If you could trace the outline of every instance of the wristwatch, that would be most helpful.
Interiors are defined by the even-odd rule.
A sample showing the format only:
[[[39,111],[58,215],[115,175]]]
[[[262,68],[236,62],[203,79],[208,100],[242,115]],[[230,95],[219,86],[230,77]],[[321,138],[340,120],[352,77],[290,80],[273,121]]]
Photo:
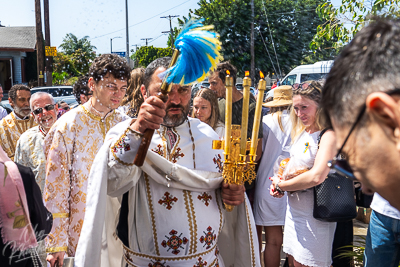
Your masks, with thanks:
[[[282,181],[279,181],[275,186],[276,192],[277,190],[280,194],[284,194],[284,191],[279,187],[279,183]]]

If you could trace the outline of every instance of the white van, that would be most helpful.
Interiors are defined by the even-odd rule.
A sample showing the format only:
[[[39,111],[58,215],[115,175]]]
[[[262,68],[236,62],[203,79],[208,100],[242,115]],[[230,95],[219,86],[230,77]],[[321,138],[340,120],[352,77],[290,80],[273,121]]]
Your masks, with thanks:
[[[296,83],[300,83],[311,80],[318,80],[325,77],[329,72],[332,66],[334,61],[330,60],[331,61],[320,61],[313,64],[305,65],[301,65],[295,68],[291,71],[289,73],[282,81],[279,85],[292,85]]]

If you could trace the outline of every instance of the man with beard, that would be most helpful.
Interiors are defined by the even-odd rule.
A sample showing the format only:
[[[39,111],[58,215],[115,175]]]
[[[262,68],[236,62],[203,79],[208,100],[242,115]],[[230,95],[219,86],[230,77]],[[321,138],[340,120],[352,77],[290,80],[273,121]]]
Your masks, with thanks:
[[[35,175],[36,181],[43,192],[45,181],[45,171],[46,161],[45,154],[43,149],[44,139],[51,127],[57,121],[57,113],[58,107],[53,98],[50,94],[43,92],[38,92],[33,94],[30,100],[30,106],[34,119],[38,126],[31,128],[21,135],[17,143],[14,161],[32,169]]]
[[[90,76],[88,83],[93,95],[89,101],[63,115],[52,127],[45,139],[45,151],[47,155],[46,178],[44,196],[45,205],[53,214],[54,221],[51,233],[46,240],[46,250],[49,254],[47,259],[51,266],[62,265],[65,253],[70,257],[74,257],[81,232],[86,206],[87,183],[90,170],[94,159],[103,142],[106,135],[110,128],[129,117],[122,114],[117,110],[127,89],[127,81],[130,76],[130,68],[125,59],[113,54],[103,54],[95,59],[89,69]]]
[[[36,125],[32,116],[29,116],[31,111],[29,104],[29,102],[31,95],[30,89],[27,86],[20,84],[12,86],[9,92],[9,102],[14,110],[0,121],[0,139],[1,145],[3,149],[12,160],[14,160],[15,150],[16,145],[18,140],[23,133],[29,129]]]
[[[102,239],[104,221],[114,221],[113,215],[106,211],[107,204],[104,196],[122,197],[121,206],[116,233],[123,244],[124,265],[140,266],[259,266],[260,260],[256,249],[258,245],[253,217],[249,203],[245,196],[243,186],[222,184],[221,164],[222,150],[212,150],[213,140],[220,140],[211,127],[197,119],[187,118],[191,94],[191,87],[177,84],[173,84],[166,103],[158,98],[161,82],[160,76],[168,67],[171,58],[158,58],[146,68],[143,85],[141,89],[144,99],[137,118],[120,123],[108,133],[105,143],[99,152],[91,170],[87,209],[81,237],[78,245],[75,266],[107,266],[105,260],[113,247]],[[137,167],[133,163],[144,133],[148,129],[155,130],[143,167]],[[226,212],[223,207],[224,203],[237,206],[232,213]]]

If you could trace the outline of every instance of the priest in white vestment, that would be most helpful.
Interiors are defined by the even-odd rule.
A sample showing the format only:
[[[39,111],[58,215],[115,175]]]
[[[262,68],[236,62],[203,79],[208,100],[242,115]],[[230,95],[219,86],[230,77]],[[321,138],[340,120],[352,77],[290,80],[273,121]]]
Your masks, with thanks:
[[[30,107],[29,102],[31,95],[30,89],[26,86],[22,84],[19,84],[12,86],[9,92],[9,102],[14,110],[0,121],[0,144],[11,160],[14,160],[15,152],[16,145],[18,140],[23,133],[32,127],[37,125],[34,120],[33,116],[30,116],[31,111]]]
[[[104,195],[122,197],[121,207],[115,228],[116,235],[124,244],[122,264],[132,266],[260,266],[257,237],[252,213],[243,186],[222,185],[221,165],[222,150],[212,150],[212,141],[220,139],[211,127],[197,119],[188,118],[191,91],[190,86],[173,85],[168,100],[165,104],[156,96],[162,82],[158,76],[169,65],[169,57],[156,60],[147,67],[142,91],[145,101],[140,110],[137,120],[127,121],[119,124],[108,133],[105,143],[99,152],[92,167],[89,180],[89,186],[85,220],[75,259],[75,266],[109,266],[106,259],[112,256],[107,250],[112,249],[102,234],[104,222],[113,221],[112,214],[106,212],[107,202]],[[139,168],[133,162],[142,139],[142,133],[147,129],[156,129],[152,138],[144,165]],[[237,206],[231,214],[225,211],[223,202]]]
[[[43,92],[38,92],[33,94],[30,100],[30,105],[34,119],[38,126],[29,129],[24,133],[22,134],[17,143],[14,161],[24,166],[31,168],[35,176],[35,179],[40,188],[41,192],[43,192],[45,181],[45,175],[46,159],[43,146],[45,137],[53,124],[57,121],[57,113],[58,107],[53,98],[50,94]]]
[[[46,178],[45,187],[43,194],[46,208],[53,214],[53,226],[51,232],[46,239],[46,250],[49,254],[47,259],[52,267],[63,260],[64,256],[74,257],[81,232],[86,208],[87,184],[89,174],[94,158],[103,144],[107,132],[118,123],[130,118],[117,110],[127,89],[127,83],[130,73],[130,68],[125,59],[113,54],[104,54],[95,59],[90,68],[89,86],[93,92],[92,98],[84,104],[65,113],[51,128],[45,139],[45,152],[47,156]]]

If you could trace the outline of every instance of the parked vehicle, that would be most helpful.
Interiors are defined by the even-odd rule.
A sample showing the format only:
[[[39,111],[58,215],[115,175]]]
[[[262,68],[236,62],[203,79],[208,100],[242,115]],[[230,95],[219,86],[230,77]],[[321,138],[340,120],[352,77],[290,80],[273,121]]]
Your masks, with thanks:
[[[302,65],[295,68],[291,71],[285,77],[280,84],[281,85],[292,85],[296,83],[300,83],[311,80],[318,80],[324,78],[329,72],[332,66],[334,61],[330,60],[331,61],[322,61],[307,65]]]
[[[36,87],[31,89],[31,94],[33,94],[36,92],[45,92],[50,94],[54,97],[59,97],[72,96],[73,94],[73,87],[71,86],[53,86],[49,87]]]

